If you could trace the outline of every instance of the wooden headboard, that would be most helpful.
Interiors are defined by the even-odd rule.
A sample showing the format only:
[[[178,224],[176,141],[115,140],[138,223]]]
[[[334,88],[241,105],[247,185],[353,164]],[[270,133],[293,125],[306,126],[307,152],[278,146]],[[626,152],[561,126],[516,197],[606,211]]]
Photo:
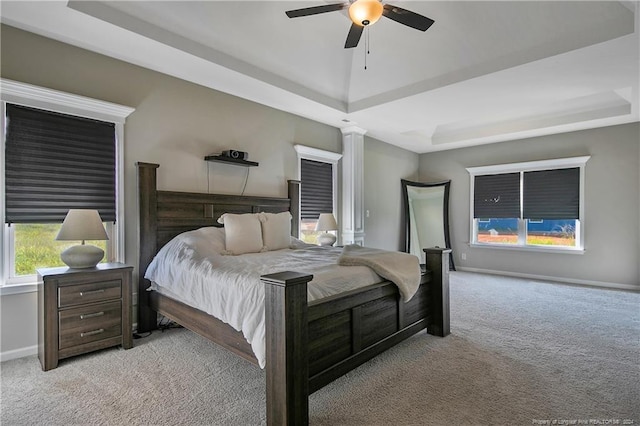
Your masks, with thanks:
[[[146,290],[151,284],[144,277],[145,271],[159,249],[174,237],[181,233],[207,226],[220,226],[216,220],[224,213],[238,213],[277,212],[290,211],[292,215],[292,236],[298,237],[299,219],[300,181],[288,180],[288,190],[289,198],[280,198],[201,193],[157,191],[157,164],[136,162],[138,172],[139,234],[138,327],[144,329],[155,328],[156,314],[149,308],[149,296]]]

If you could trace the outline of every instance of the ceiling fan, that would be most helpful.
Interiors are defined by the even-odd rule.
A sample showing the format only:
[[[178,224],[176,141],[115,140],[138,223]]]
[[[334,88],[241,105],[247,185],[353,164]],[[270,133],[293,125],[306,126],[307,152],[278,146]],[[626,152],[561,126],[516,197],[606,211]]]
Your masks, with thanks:
[[[421,31],[426,31],[434,22],[434,20],[411,11],[406,10],[399,7],[388,4],[382,4],[381,0],[357,0],[354,1],[330,4],[286,11],[286,15],[290,18],[294,18],[313,15],[342,10],[348,8],[349,16],[352,22],[345,44],[344,48],[353,48],[357,46],[361,37],[363,31],[366,26],[374,24],[383,16],[402,24]]]

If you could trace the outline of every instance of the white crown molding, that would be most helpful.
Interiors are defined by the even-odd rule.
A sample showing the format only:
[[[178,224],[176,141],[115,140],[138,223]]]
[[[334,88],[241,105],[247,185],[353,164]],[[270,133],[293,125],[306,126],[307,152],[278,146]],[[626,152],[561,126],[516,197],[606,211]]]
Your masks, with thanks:
[[[579,157],[574,157],[553,159],[525,162],[495,165],[474,167],[465,168],[472,176],[485,174],[498,173],[503,173],[552,169],[559,168],[580,167],[585,165],[590,158],[590,156],[583,156]]]
[[[332,152],[306,146],[297,144],[294,147],[294,148],[298,154],[298,156],[304,158],[317,161],[326,162],[337,163],[344,155]]]
[[[124,123],[125,119],[136,109],[130,107],[63,92],[6,79],[0,79],[0,94],[3,101],[24,105],[26,103],[30,106],[34,106],[53,111],[117,123]]]

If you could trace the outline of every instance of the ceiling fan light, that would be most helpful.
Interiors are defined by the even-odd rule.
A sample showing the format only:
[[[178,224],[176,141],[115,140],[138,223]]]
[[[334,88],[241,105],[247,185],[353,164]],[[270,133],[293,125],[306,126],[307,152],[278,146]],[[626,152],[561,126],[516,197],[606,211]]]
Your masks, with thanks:
[[[379,20],[382,15],[383,9],[382,3],[378,0],[357,0],[348,8],[349,16],[353,23],[360,26],[364,26],[373,24]]]

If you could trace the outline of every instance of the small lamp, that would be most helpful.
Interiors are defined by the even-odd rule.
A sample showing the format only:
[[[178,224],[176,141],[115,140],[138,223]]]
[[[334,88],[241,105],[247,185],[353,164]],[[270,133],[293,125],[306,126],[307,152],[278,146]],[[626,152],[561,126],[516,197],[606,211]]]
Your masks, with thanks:
[[[320,213],[318,221],[315,230],[318,231],[326,231],[320,234],[317,239],[319,244],[322,246],[331,246],[335,243],[336,239],[336,235],[326,232],[329,231],[337,230],[337,224],[335,218],[332,213]]]
[[[82,244],[69,247],[61,253],[61,258],[63,262],[71,268],[88,268],[95,267],[104,256],[104,252],[101,248],[91,245],[85,245],[85,240],[109,240],[99,214],[97,210],[77,209],[70,209],[55,240],[81,240]]]

